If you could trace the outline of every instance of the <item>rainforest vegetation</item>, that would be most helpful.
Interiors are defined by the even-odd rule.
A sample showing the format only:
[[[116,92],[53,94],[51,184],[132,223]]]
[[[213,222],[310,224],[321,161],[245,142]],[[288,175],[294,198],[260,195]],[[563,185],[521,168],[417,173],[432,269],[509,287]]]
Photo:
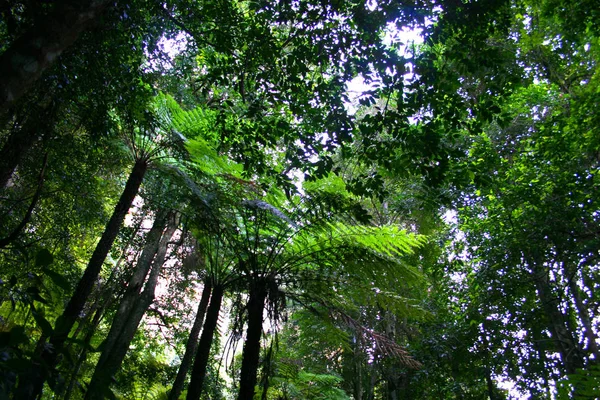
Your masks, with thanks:
[[[0,399],[236,399],[241,400],[352,399],[356,400],[451,399],[600,399],[600,177],[600,8],[595,0],[108,0],[1,0],[0,9]]]

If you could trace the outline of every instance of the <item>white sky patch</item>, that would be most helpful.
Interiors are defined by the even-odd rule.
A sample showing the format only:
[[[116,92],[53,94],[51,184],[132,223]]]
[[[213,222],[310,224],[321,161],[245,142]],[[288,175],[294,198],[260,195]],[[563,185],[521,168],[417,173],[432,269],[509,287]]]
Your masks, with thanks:
[[[186,33],[181,32],[174,38],[169,38],[163,37],[158,41],[157,46],[160,51],[163,55],[159,55],[158,57],[152,57],[146,48],[146,57],[148,60],[148,65],[147,69],[153,71],[168,69],[173,66],[173,60],[187,48],[190,42],[189,37]]]
[[[170,57],[168,58],[174,59],[178,55],[185,50],[189,43],[187,34],[180,32],[175,38],[169,39],[162,37],[158,43],[160,50],[166,53]]]
[[[422,35],[422,29],[413,29],[406,27],[402,30],[397,29],[395,23],[388,23],[383,41],[386,46],[397,47],[399,54],[407,58],[412,58],[411,50],[413,46],[424,43],[424,39]],[[354,114],[359,107],[359,100],[365,93],[376,89],[376,82],[366,83],[362,76],[357,76],[346,85],[349,102],[345,104],[347,110],[350,114]],[[412,72],[408,72],[405,80],[412,78]]]

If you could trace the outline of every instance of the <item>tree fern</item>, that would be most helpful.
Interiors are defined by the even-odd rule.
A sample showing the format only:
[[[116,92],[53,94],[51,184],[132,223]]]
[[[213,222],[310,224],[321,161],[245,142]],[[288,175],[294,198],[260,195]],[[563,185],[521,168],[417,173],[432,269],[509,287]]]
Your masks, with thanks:
[[[125,394],[116,396],[117,399],[128,400],[168,400],[168,388],[167,388],[161,384],[156,382],[150,385],[146,382],[138,381],[137,380],[133,382],[131,391]]]
[[[172,136],[177,137],[184,143],[185,148],[192,160],[195,168],[199,169],[206,174],[228,174],[236,176],[241,176],[242,167],[225,156],[219,155],[217,151],[217,136],[215,132],[215,127],[217,123],[215,112],[197,107],[190,110],[183,110],[171,96],[160,93],[155,100],[154,112],[161,128]]]

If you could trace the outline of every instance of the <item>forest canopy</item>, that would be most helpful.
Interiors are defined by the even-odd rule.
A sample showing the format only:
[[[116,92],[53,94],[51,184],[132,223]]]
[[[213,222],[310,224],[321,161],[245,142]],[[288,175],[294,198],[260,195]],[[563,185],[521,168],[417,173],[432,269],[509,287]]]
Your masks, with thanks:
[[[600,9],[594,1],[531,0],[295,0],[291,1],[201,0],[86,0],[0,1],[0,399],[229,399],[248,400],[343,399],[364,400],[441,399],[592,399],[600,397],[600,211],[596,184],[600,159]]]

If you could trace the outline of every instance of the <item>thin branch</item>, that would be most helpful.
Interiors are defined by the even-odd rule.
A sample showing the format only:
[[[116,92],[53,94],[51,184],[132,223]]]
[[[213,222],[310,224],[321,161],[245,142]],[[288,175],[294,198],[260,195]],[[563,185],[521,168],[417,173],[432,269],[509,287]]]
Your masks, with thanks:
[[[0,239],[0,248],[3,248],[16,239],[28,223],[31,218],[34,209],[39,199],[43,186],[45,170],[47,165],[48,157],[48,152],[44,156],[43,163],[38,179],[38,183],[36,191],[34,195],[31,203],[25,215],[21,221],[17,226],[6,238]]]

